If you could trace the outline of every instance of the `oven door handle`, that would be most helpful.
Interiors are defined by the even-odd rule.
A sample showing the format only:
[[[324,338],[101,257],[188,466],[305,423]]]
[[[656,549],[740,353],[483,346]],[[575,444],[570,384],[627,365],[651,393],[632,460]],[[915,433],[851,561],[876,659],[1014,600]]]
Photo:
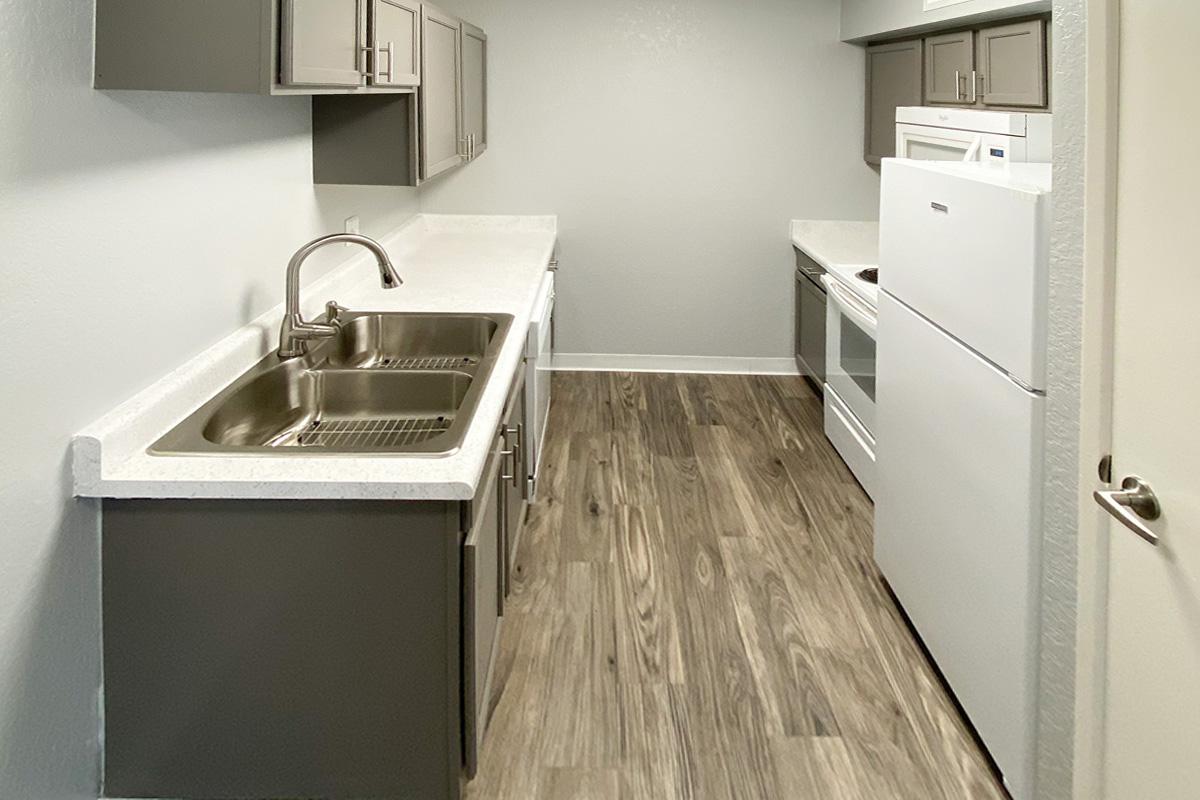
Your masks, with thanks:
[[[877,328],[877,313],[851,292],[840,284],[837,280],[827,275],[822,277],[822,281],[826,288],[828,294],[834,301],[839,310],[867,332],[874,336]]]

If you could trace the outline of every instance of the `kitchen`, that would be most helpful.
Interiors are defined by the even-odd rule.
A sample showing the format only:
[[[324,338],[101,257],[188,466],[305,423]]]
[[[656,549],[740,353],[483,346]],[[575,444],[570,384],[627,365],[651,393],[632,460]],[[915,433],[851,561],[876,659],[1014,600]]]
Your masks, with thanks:
[[[1188,295],[1174,205],[1146,201],[1181,189],[1194,167],[1165,169],[1147,135],[1181,143],[1191,112],[1156,100],[1184,90],[1193,10],[1109,8],[1082,1],[578,3],[259,2],[216,4],[56,1],[4,12],[0,130],[5,327],[17,365],[4,402],[18,420],[4,449],[0,796],[10,797],[1188,797],[1195,627],[1187,611],[1196,562],[1186,528],[1195,493],[1167,479],[1176,464],[1138,444],[1134,398],[1174,421],[1176,394],[1136,371],[1134,319],[1152,305],[1124,265],[1134,244],[1155,253],[1154,268]],[[958,247],[1002,269],[930,273]],[[979,163],[964,172],[887,160],[894,155]],[[1002,91],[990,83],[1001,67],[1017,77]],[[1046,177],[1031,165],[1054,163],[1053,206]],[[1185,422],[1162,452],[1190,443]],[[945,537],[966,519],[975,538]]]

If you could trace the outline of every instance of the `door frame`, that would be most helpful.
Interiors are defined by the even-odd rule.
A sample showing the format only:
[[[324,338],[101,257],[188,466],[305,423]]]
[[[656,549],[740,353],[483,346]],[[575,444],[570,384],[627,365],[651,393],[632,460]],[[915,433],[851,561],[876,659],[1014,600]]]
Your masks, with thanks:
[[[1080,36],[1079,25],[1083,25],[1081,64],[1086,74],[1073,76],[1078,86],[1056,90],[1056,117],[1060,97],[1083,125],[1055,125],[1055,196],[1078,201],[1076,210],[1056,208],[1056,235],[1075,233],[1075,257],[1082,268],[1078,294],[1078,408],[1077,425],[1077,459],[1075,479],[1075,563],[1074,576],[1073,719],[1068,721],[1071,769],[1066,772],[1072,797],[1081,800],[1103,799],[1104,735],[1109,549],[1109,518],[1095,503],[1090,492],[1100,485],[1099,462],[1112,451],[1114,315],[1115,301],[1120,0],[1054,0],[1055,65],[1061,63],[1058,50],[1066,35]],[[1048,642],[1054,633],[1043,616],[1043,649],[1043,697],[1056,690],[1046,674],[1049,660],[1055,655]],[[1053,777],[1042,770],[1044,788],[1053,788]],[[1077,28],[1068,32],[1059,27],[1063,21]],[[1043,713],[1043,732],[1052,721]],[[1067,137],[1080,133],[1083,138],[1070,141]],[[1043,576],[1044,588],[1054,578]],[[1060,171],[1068,180],[1059,183]],[[1060,474],[1069,468],[1060,464]]]

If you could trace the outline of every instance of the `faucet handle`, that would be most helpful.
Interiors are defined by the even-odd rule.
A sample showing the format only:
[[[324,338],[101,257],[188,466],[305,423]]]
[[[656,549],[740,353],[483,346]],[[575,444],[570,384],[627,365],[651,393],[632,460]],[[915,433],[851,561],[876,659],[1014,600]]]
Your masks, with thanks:
[[[326,303],[326,321],[331,324],[336,323],[341,314],[350,310],[345,307],[340,305],[337,301],[331,300]]]

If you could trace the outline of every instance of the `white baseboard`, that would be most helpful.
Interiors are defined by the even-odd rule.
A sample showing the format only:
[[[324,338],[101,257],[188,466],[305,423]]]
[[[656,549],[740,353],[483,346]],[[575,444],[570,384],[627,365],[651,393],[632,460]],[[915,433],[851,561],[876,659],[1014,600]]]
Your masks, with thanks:
[[[554,353],[551,368],[557,371],[644,372],[667,373],[761,375],[800,375],[794,358],[782,358],[610,354]]]

